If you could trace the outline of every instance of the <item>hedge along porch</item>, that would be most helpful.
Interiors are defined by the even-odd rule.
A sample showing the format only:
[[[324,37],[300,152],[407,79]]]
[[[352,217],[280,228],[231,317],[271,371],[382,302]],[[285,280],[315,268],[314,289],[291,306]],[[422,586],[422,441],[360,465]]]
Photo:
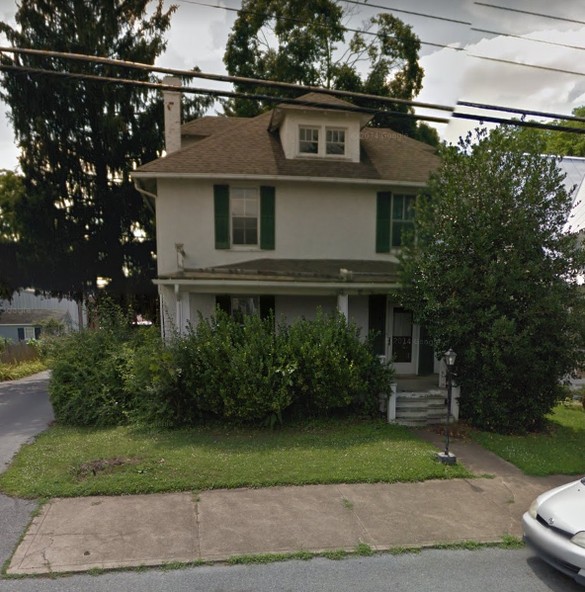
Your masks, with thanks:
[[[259,314],[266,317],[272,312],[276,319],[291,322],[299,318],[314,318],[318,310],[329,312],[339,311],[359,327],[364,338],[370,333],[375,333],[374,345],[376,353],[393,362],[397,375],[436,374],[439,368],[424,329],[413,323],[412,315],[398,306],[388,294],[397,288],[397,263],[339,260],[286,260],[260,259],[243,263],[200,270],[185,270],[171,277],[158,279],[164,332],[197,324],[200,315],[208,317],[214,314],[217,308],[236,316],[240,314]]]

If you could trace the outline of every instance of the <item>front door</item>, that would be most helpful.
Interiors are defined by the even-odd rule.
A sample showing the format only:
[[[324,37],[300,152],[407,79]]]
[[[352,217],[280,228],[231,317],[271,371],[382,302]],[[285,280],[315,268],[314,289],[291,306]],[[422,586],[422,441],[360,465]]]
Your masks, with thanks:
[[[418,326],[413,324],[413,319],[412,312],[402,308],[396,307],[391,307],[392,309],[389,315],[389,335],[390,335],[388,347],[389,351],[389,357],[393,362],[394,367],[397,374],[408,375],[413,375],[417,373],[417,348],[415,347],[418,341]]]

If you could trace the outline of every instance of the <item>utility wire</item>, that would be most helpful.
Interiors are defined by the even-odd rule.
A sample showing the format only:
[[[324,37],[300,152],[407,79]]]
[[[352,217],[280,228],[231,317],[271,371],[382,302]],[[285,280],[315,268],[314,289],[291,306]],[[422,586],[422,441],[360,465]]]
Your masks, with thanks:
[[[223,82],[236,82],[252,84],[272,88],[282,88],[290,90],[322,93],[354,99],[364,99],[381,103],[393,103],[403,104],[413,107],[453,112],[455,107],[397,99],[353,92],[325,89],[321,87],[305,86],[282,82],[211,74],[193,71],[168,68],[161,68],[147,64],[80,54],[42,50],[18,48],[6,48],[0,47],[0,52],[5,51],[11,53],[36,55],[44,57],[55,57],[103,64],[151,72],[156,72],[185,77],[191,77],[222,81]],[[583,122],[584,118],[576,116],[519,109],[493,105],[460,101],[458,105],[487,110],[492,110],[517,114],[524,116],[528,115],[570,121]],[[244,98],[251,96],[249,93],[242,93],[237,96]]]
[[[339,90],[327,89],[320,87],[277,81],[272,81],[253,78],[205,73],[197,71],[160,67],[148,64],[82,54],[24,48],[0,47],[0,52],[58,58],[90,62],[177,76],[210,80],[235,84],[245,84],[298,91],[313,92],[361,100],[373,100],[383,103],[405,105],[414,107],[452,112],[455,107],[421,102],[397,98],[383,97],[376,95]]]
[[[546,71],[568,74],[575,76],[585,76],[585,72],[572,71],[559,68],[543,66],[535,64],[531,64],[498,58],[488,56],[484,56],[476,54],[468,53],[469,56],[475,58],[483,60],[506,64],[508,65],[521,66]]]
[[[326,94],[353,99],[361,99],[386,104],[399,104],[426,109],[453,112],[456,107],[386,97],[349,91],[326,89],[321,87],[307,86],[284,82],[206,73],[188,70],[159,67],[148,64],[81,54],[23,48],[10,48],[0,47],[0,53],[4,52],[37,56],[61,58],[115,66],[126,68],[192,78],[198,78],[223,82],[237,83],[299,91]],[[486,104],[459,101],[457,105],[483,109],[571,121],[583,122],[584,118],[571,115],[526,110]],[[249,93],[243,93],[241,97],[248,97]]]
[[[554,15],[540,13],[524,10],[507,7],[483,2],[475,1],[474,4],[490,8],[497,9],[505,11],[534,16],[555,20],[576,24],[580,24],[585,25],[585,21],[556,16]]]
[[[437,123],[449,123],[448,119],[432,117],[410,113],[393,112],[384,110],[359,107],[351,105],[339,105],[286,97],[277,97],[268,95],[252,94],[212,89],[185,87],[128,79],[41,69],[0,64],[0,71],[10,71],[22,73],[58,76],[68,78],[131,85],[149,89],[200,94],[217,97],[244,98],[261,100],[273,103],[282,103],[299,104],[313,107],[352,112],[390,115]],[[572,133],[585,134],[585,128],[576,128],[532,121],[514,120],[498,117],[478,115],[468,113],[456,112],[451,115],[458,119],[463,119],[533,128],[567,132]]]
[[[560,47],[577,50],[585,51],[585,47],[557,42],[548,41],[514,34],[495,31],[473,27],[471,27],[471,30],[474,31],[502,37],[506,37],[543,44]]]
[[[181,3],[185,3],[212,8],[240,14],[263,14],[267,15],[271,13],[262,13],[258,11],[253,11],[241,8],[240,9],[217,5],[195,0],[177,0]],[[379,37],[378,33],[372,31],[356,29],[344,26],[340,27],[343,31]],[[456,51],[461,51],[464,49],[447,45],[423,41],[419,39],[420,44],[446,49],[452,49]],[[307,21],[290,17],[273,17],[278,20],[296,23],[303,25],[307,25]],[[352,2],[355,4],[362,4],[365,6],[374,6],[376,5],[365,4],[362,2]],[[350,0],[342,0],[347,2]],[[469,23],[461,23],[465,25]]]
[[[409,113],[362,107],[349,104],[344,105],[294,98],[268,95],[244,93],[235,91],[227,91],[215,89],[197,88],[185,86],[180,87],[166,84],[114,77],[80,73],[76,73],[0,64],[0,71],[10,71],[20,73],[57,76],[66,78],[132,85],[147,89],[163,90],[184,93],[208,95],[214,97],[241,98],[261,100],[273,103],[287,103],[347,112],[365,113],[374,115],[381,114],[427,121],[435,123],[449,123],[448,119]]]
[[[581,117],[573,115],[569,116],[560,116],[554,113],[522,109],[518,108],[504,107],[480,103],[463,101],[458,101],[456,105],[480,109],[498,111],[522,115],[523,117],[528,115],[553,119],[559,119],[578,122],[585,123],[585,117]]]
[[[473,23],[435,15],[431,15],[427,13],[416,12],[402,9],[398,9],[394,7],[379,5],[368,2],[353,0],[341,0],[344,2],[351,4],[367,7],[377,8],[389,11],[433,19],[469,26]]]
[[[463,47],[420,41],[421,44],[433,46],[443,49],[449,49],[461,52],[465,52],[471,57],[487,60],[498,61],[497,59],[470,53]],[[576,75],[583,76],[585,73],[579,72],[574,72],[556,68],[549,67],[547,68],[510,60],[510,61],[500,60],[504,63],[520,66],[539,68],[549,71]],[[179,0],[177,1],[235,12],[254,13],[245,10],[219,6],[195,0]],[[585,48],[581,47],[541,41],[510,34],[506,36],[544,43],[548,43],[574,49],[584,50]],[[377,36],[377,33],[369,31],[362,31],[344,27],[345,31]],[[475,4],[508,10],[512,10],[507,8],[480,2],[475,2]],[[500,33],[474,28],[472,30],[500,35]],[[303,24],[307,24],[303,21],[287,17],[285,19]],[[571,21],[579,24],[582,21]],[[375,6],[368,4],[363,4],[366,6]],[[538,15],[538,13],[528,13],[531,14]],[[362,4],[356,0],[355,3]],[[557,18],[551,16],[549,18]]]

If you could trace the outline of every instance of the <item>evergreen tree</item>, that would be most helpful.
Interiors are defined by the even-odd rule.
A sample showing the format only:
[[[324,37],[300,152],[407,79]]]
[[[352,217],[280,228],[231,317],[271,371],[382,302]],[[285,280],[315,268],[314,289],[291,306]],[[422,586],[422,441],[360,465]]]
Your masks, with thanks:
[[[25,191],[13,208],[19,231],[18,265],[27,272],[26,284],[54,294],[65,294],[79,300],[96,291],[98,277],[110,279],[107,289],[111,294],[127,297],[154,292],[151,280],[154,276],[154,215],[129,179],[133,167],[160,156],[163,145],[161,97],[153,91],[133,85],[81,79],[6,69],[2,76],[3,97],[11,109],[10,117],[21,153],[20,162]],[[165,48],[164,33],[168,30],[175,7],[165,10],[161,0],[150,6],[148,0],[23,0],[18,5],[15,28],[0,22],[0,29],[14,47],[77,53],[152,64]],[[3,54],[2,65],[148,81],[154,80],[148,72],[99,64],[22,54]]]

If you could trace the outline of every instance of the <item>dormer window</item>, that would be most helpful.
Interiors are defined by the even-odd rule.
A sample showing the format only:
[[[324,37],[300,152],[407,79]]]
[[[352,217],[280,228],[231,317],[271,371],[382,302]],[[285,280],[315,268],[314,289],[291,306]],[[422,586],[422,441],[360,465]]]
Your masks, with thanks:
[[[299,152],[302,154],[318,154],[319,148],[319,128],[313,127],[299,127]]]
[[[346,157],[346,129],[337,127],[311,126],[300,125],[298,129],[298,156],[305,156],[334,157]]]
[[[345,129],[326,129],[326,155],[334,155],[345,156]]]

